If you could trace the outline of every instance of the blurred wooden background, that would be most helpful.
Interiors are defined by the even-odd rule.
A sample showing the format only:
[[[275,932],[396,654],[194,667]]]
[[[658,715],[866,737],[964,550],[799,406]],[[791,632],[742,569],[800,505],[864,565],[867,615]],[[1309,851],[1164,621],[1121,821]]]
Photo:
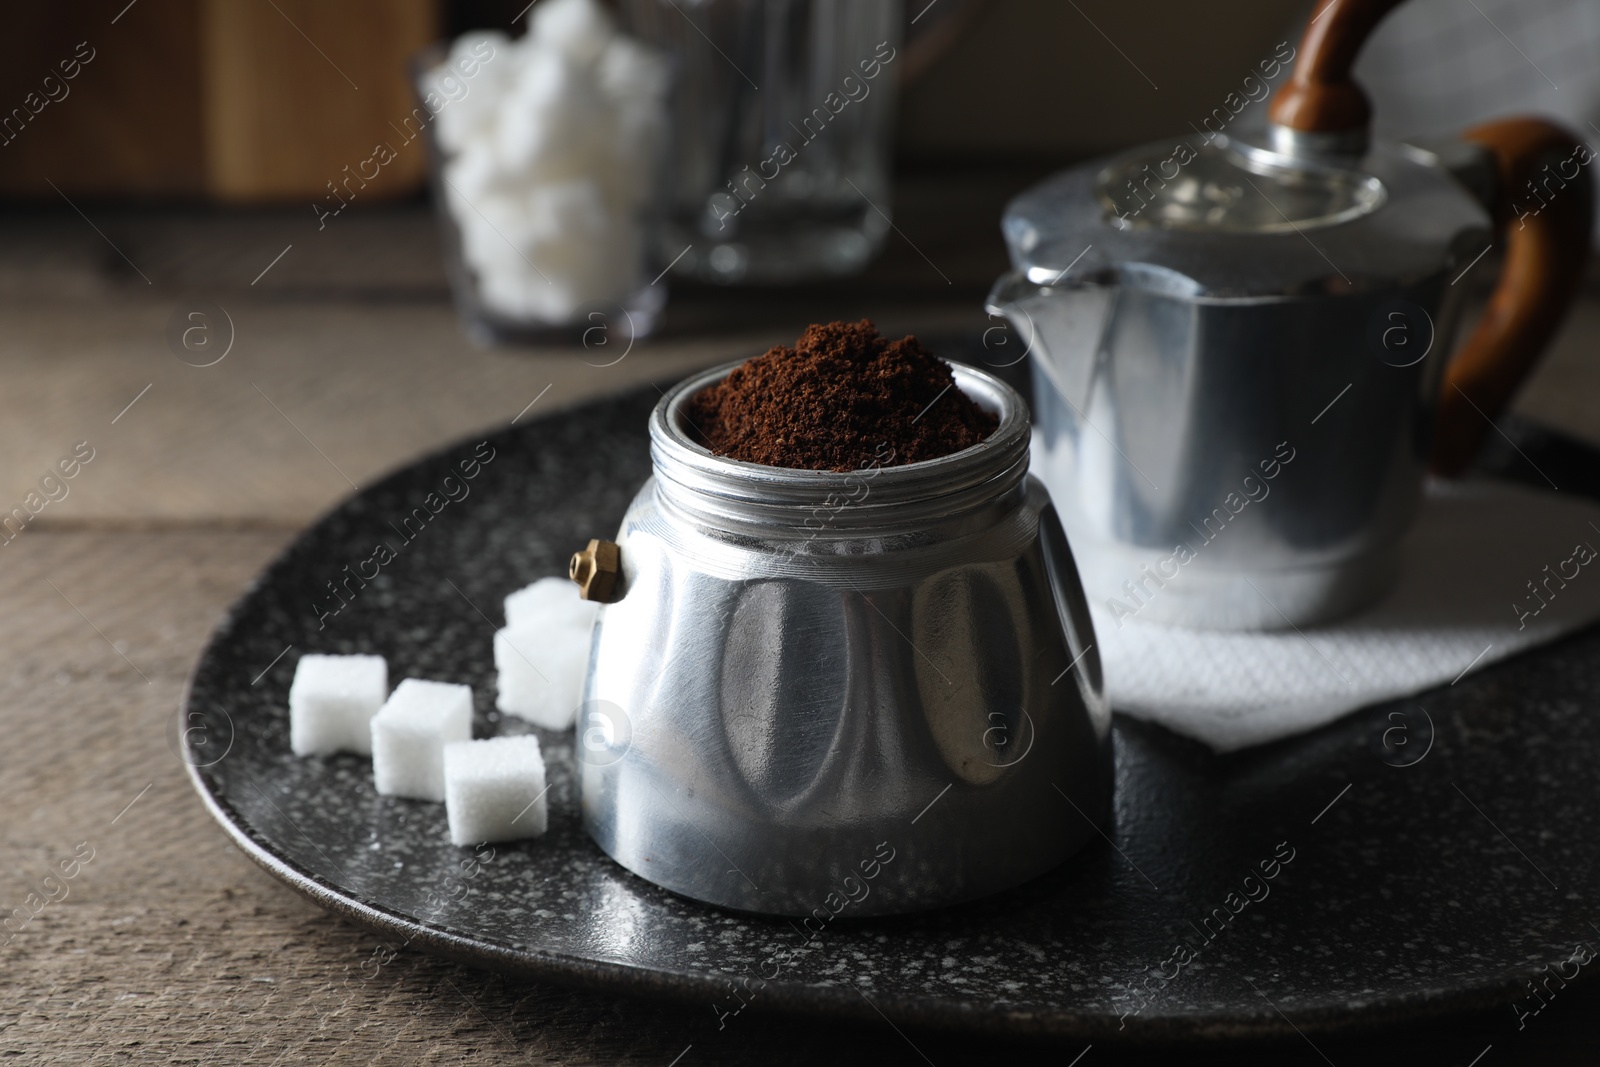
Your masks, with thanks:
[[[440,33],[439,0],[94,0],[85,3],[20,6],[8,11],[8,30],[0,43],[0,115],[15,119],[0,150],[0,196],[56,197],[52,184],[70,196],[203,198],[242,203],[321,198],[343,169],[371,156],[376,141],[397,138],[389,126],[409,113],[415,101],[406,79],[407,58]],[[427,165],[419,143],[400,153],[361,193],[375,200],[411,193],[421,185]],[[94,56],[68,81],[59,66],[81,50]]]
[[[12,120],[0,142],[0,197],[34,199],[73,197],[196,199],[240,203],[310,201],[322,197],[344,167],[366,159],[414,104],[405,69],[410,56],[433,39],[476,25],[510,29],[524,0],[84,0],[70,4],[18,5],[7,12],[7,32],[0,40],[0,121]],[[1174,0],[1075,0],[978,0],[979,10],[946,53],[925,69],[904,96],[898,136],[903,157],[936,162],[1075,159],[1178,131],[1235,87],[1254,62],[1287,37],[1307,6],[1305,0],[1234,0],[1224,6]],[[426,162],[420,144],[405,147],[361,195],[373,201],[412,193],[421,186]],[[72,60],[81,43],[94,53],[73,79],[63,81],[59,63]],[[929,21],[943,14],[925,0],[908,0],[908,15],[925,6]]]

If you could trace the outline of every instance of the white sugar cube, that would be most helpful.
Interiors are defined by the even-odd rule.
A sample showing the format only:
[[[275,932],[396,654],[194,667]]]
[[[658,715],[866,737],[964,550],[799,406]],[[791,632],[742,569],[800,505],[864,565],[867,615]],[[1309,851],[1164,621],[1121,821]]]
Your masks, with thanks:
[[[445,747],[443,761],[448,826],[452,844],[460,845],[504,841],[543,835],[549,826],[545,767],[537,737],[527,735],[450,743]]]
[[[568,56],[551,49],[540,49],[529,53],[500,109],[496,135],[500,163],[510,171],[522,171],[550,164],[560,156],[587,155],[605,130],[608,108],[591,76],[576,67]]]
[[[457,151],[467,143],[483,136],[492,127],[498,112],[500,97],[515,72],[512,43],[504,34],[489,32],[464,35],[455,41],[445,62],[424,73],[420,85],[426,106],[434,115],[435,130],[440,146],[449,152]]]
[[[592,63],[599,56],[616,32],[612,18],[596,0],[544,0],[534,6],[530,16],[528,38],[538,41],[540,45],[550,45],[561,49],[577,62],[584,64]]]
[[[554,730],[570,729],[575,719],[589,657],[590,627],[560,616],[526,620],[496,632],[494,644],[498,691],[496,707],[535,725]]]
[[[454,213],[461,215],[473,213],[477,204],[488,194],[504,191],[507,185],[506,176],[499,168],[492,146],[486,141],[475,141],[464,146],[459,153],[444,164],[445,192]]]
[[[574,310],[599,307],[609,310],[616,321],[609,323],[618,336],[625,336],[626,322],[613,306],[627,295],[626,281],[635,276],[638,264],[637,253],[643,248],[634,238],[640,232],[633,227],[619,231],[605,232],[591,237],[577,234],[566,236],[541,248],[540,268],[561,283],[551,288],[569,295]],[[628,271],[619,271],[619,265],[628,264]]]
[[[289,694],[291,750],[298,756],[325,755],[345,751],[366,755],[371,753],[370,721],[383,703],[387,694],[387,664],[382,656],[307,654],[300,656]]]
[[[610,217],[598,182],[585,178],[578,180],[548,185],[531,190],[525,201],[531,227],[539,239],[548,242],[574,238],[584,241],[591,241],[604,235],[610,226]]]
[[[428,104],[440,108],[433,116],[435,135],[441,148],[448,153],[458,152],[477,142],[485,141],[493,135],[499,111],[496,88],[486,84],[466,82],[450,71],[443,70],[429,77],[422,87]]]
[[[402,681],[370,722],[375,786],[379,794],[437,801],[445,800],[443,752],[447,744],[471,739],[472,697],[470,686],[408,678]]]
[[[483,195],[459,217],[463,257],[474,269],[484,273],[503,274],[532,269],[525,250],[531,246],[531,234],[525,208],[521,199],[502,193]]]
[[[577,584],[568,578],[544,577],[506,596],[504,600],[504,615],[508,626],[551,617],[566,619],[583,626],[586,633],[599,609],[599,603],[582,599]]]

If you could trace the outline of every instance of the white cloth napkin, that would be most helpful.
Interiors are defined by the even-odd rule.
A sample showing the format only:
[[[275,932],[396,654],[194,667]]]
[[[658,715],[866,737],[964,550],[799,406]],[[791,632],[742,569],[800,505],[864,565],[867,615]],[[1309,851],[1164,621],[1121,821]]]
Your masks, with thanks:
[[[1428,483],[1419,517],[1405,545],[1402,579],[1387,598],[1361,613],[1325,627],[1265,633],[1189,630],[1124,619],[1120,630],[1103,605],[1091,606],[1108,691],[1115,710],[1160,724],[1224,753],[1314,729],[1358,708],[1455,683],[1466,674],[1570,632],[1600,616],[1600,506],[1570,494],[1530,490],[1501,482]]]

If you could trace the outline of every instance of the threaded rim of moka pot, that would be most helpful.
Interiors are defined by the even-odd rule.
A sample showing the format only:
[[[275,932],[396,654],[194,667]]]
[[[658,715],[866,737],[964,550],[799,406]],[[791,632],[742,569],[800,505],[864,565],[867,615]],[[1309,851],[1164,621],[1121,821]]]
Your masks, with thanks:
[[[658,497],[667,505],[707,525],[732,532],[759,532],[762,536],[841,537],[908,531],[954,518],[981,507],[1018,488],[1029,471],[1030,418],[1026,402],[1012,387],[986,371],[950,361],[956,388],[999,420],[996,429],[977,444],[948,455],[904,465],[879,466],[869,463],[856,471],[827,471],[775,467],[715,455],[695,439],[685,411],[690,399],[732,372],[742,361],[697,372],[664,393],[648,421]]]

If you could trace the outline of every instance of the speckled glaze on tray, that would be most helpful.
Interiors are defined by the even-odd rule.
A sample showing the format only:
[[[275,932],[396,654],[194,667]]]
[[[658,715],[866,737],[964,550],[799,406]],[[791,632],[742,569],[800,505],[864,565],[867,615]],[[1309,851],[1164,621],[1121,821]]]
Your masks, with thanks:
[[[915,917],[852,921],[847,909],[813,936],[793,923],[721,912],[668,894],[611,863],[581,832],[573,785],[571,736],[541,733],[551,771],[550,832],[544,839],[474,850],[448,844],[443,806],[376,796],[365,758],[297,759],[288,752],[286,694],[300,653],[382,652],[395,682],[410,674],[473,686],[477,737],[529,729],[495,714],[491,639],[504,594],[540,576],[562,573],[573,549],[612,532],[649,467],[645,419],[659,393],[646,388],[447,449],[358,494],[302,535],[232,610],[198,663],[179,726],[195,786],[225,830],[259,864],[313,899],[406,943],[493,969],[603,989],[678,997],[731,1013],[741,1004],[922,1025],[1105,1041],[1314,1034],[1392,1023],[1482,1006],[1504,1014],[1532,978],[1568,961],[1577,945],[1600,946],[1600,911],[1586,903],[1600,876],[1600,795],[1593,766],[1600,751],[1600,634],[1591,631],[1413,700],[1370,709],[1309,735],[1223,758],[1157,729],[1118,718],[1116,820],[1109,837],[1032,884],[983,902]],[[1595,456],[1533,427],[1512,436],[1565,489],[1594,490]],[[338,600],[326,584],[371,571],[375,545],[384,540],[399,552]],[[1489,461],[1513,476],[1523,460],[1505,448]],[[467,481],[458,465],[492,449],[494,457]]]

